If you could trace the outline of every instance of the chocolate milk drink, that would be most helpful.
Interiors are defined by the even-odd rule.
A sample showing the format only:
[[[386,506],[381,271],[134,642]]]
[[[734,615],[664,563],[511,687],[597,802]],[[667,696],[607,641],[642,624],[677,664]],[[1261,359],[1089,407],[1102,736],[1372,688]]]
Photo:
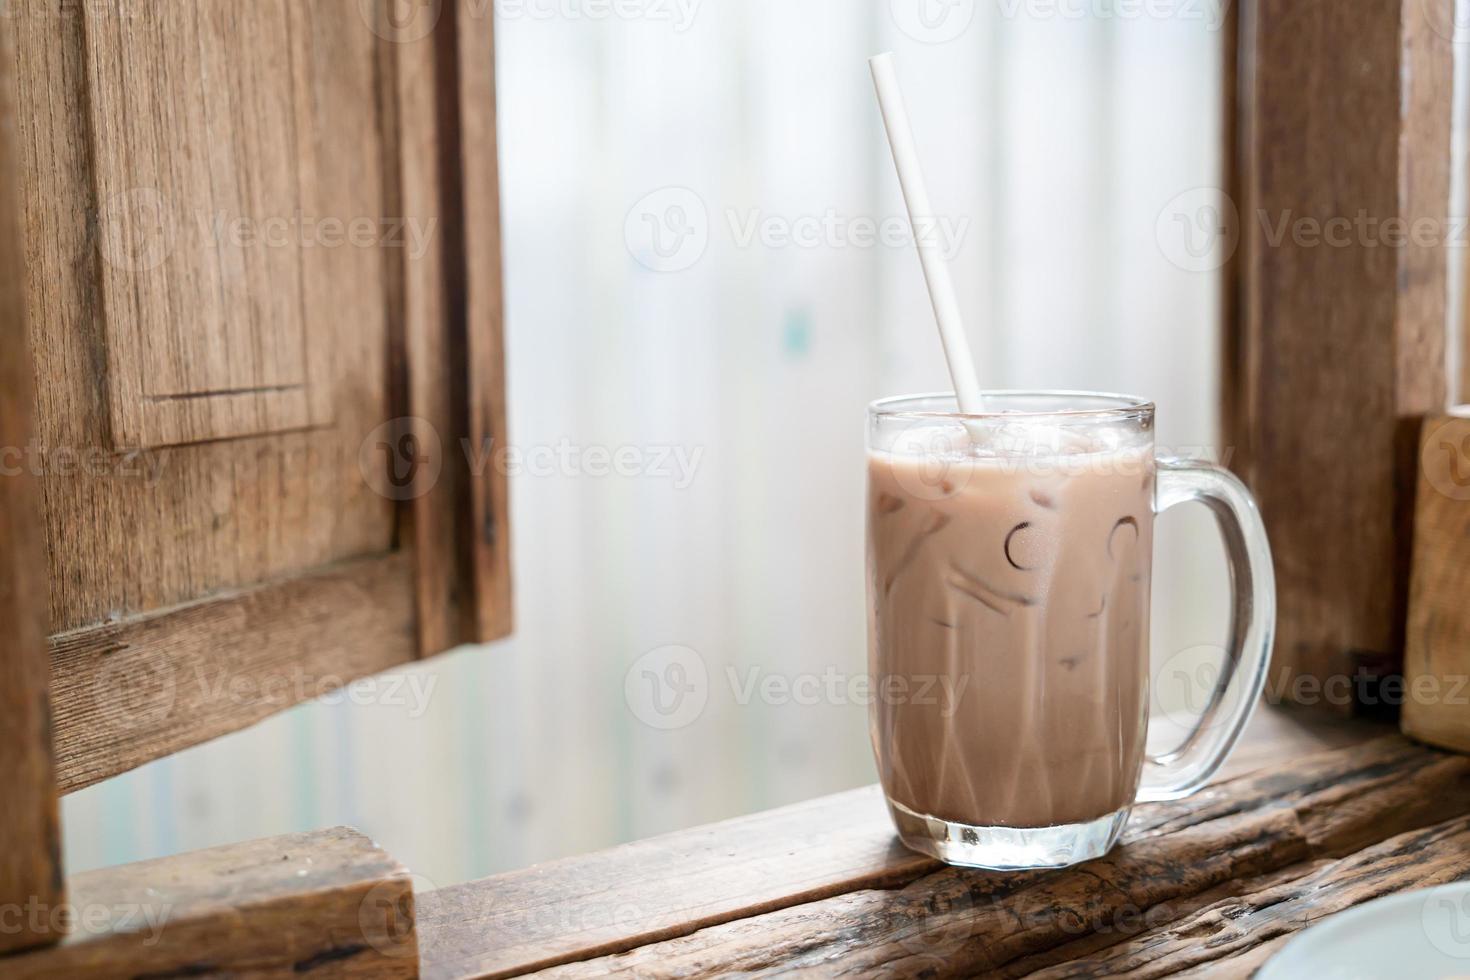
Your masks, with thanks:
[[[917,423],[897,445],[869,452],[868,558],[870,668],[874,682],[873,735],[880,776],[896,818],[934,819],[980,828],[1043,828],[1094,821],[1124,812],[1134,800],[1145,751],[1149,605],[1155,468],[1150,434],[1123,426],[1073,431],[1039,422],[1008,426],[980,441]]]

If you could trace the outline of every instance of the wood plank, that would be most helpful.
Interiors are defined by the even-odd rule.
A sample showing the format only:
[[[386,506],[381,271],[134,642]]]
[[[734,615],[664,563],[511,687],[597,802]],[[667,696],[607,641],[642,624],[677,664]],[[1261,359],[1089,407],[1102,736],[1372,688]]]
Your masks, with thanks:
[[[314,398],[321,377],[330,410],[313,405],[313,422],[328,417],[330,426],[287,434],[114,454],[106,368],[111,309],[104,301],[101,245],[89,103],[87,30],[107,31],[112,25],[91,22],[106,4],[72,5],[60,16],[51,0],[10,0],[0,29],[17,35],[18,180],[26,229],[27,306],[37,376],[47,380],[37,393],[36,438],[26,462],[40,473],[51,594],[50,632],[71,631],[294,575],[344,560],[379,555],[394,548],[395,506],[371,483],[359,453],[371,431],[397,413],[387,391],[388,321],[395,313],[385,300],[386,272],[400,250],[387,247],[307,248],[303,276]],[[295,64],[283,62],[315,96],[317,151],[309,169],[303,163],[302,208],[324,219],[376,221],[402,213],[388,210],[381,155],[373,151],[386,140],[374,91],[376,38],[364,28],[356,2],[291,3]]]
[[[934,868],[934,861],[908,851],[896,840],[878,787],[868,787],[762,813],[624,845],[592,855],[568,859],[425,893],[419,900],[420,943],[425,978],[504,976],[682,935],[700,927],[859,888],[898,884]]]
[[[1337,860],[1303,866],[1298,874],[1263,886],[1247,882],[1237,893],[1119,943],[1097,954],[1023,975],[1036,980],[1056,980],[1067,977],[1127,975],[1141,979],[1175,976],[1211,965],[1218,973],[1235,972],[1244,977],[1265,959],[1257,953],[1263,945],[1274,951],[1295,933],[1334,913],[1395,892],[1416,890],[1470,878],[1470,817],[1459,818],[1407,832]]]
[[[383,41],[392,65],[398,131],[400,204],[408,220],[436,226],[437,231],[422,254],[403,257],[401,273],[404,297],[403,324],[407,418],[403,419],[406,454],[420,457],[415,481],[404,490],[405,522],[418,559],[419,648],[425,655],[453,647],[466,635],[463,551],[458,535],[464,473],[461,437],[465,432],[456,405],[464,406],[464,359],[454,360],[454,323],[460,318],[462,294],[461,214],[455,205],[459,191],[447,158],[458,153],[458,123],[452,116],[453,96],[442,87],[454,83],[453,4],[449,4],[427,34]],[[388,17],[387,4],[379,14]]]
[[[230,845],[80,874],[70,880],[76,928],[59,946],[0,959],[0,972],[12,980],[86,980],[90,978],[211,976],[369,978],[412,978],[418,974],[412,884],[407,871],[365,836],[346,827]]]
[[[461,536],[471,553],[473,639],[483,643],[509,635],[513,627],[510,561],[509,486],[506,468],[496,462],[507,445],[502,259],[493,19],[482,17],[480,0],[458,0],[459,102],[465,280],[464,365],[467,372],[468,446],[476,448],[470,475],[468,533]]]
[[[493,36],[476,0],[455,0],[439,9],[431,31],[385,39],[397,113],[399,202],[408,220],[436,229],[424,251],[405,256],[401,273],[404,309],[402,382],[408,417],[401,419],[402,456],[420,456],[419,478],[403,488],[405,527],[419,557],[420,646],[425,655],[468,641],[487,641],[507,635],[511,628],[507,477],[494,461],[506,440],[498,185],[495,137]],[[460,30],[461,16],[473,29]]]
[[[1340,863],[1342,882],[1354,882],[1362,861],[1397,861],[1400,888],[1430,843],[1445,866],[1432,865],[1430,874],[1450,874],[1470,864],[1463,847],[1470,828],[1470,759],[1418,747],[1396,735],[1363,745],[1333,750],[1215,786],[1191,800],[1139,807],[1121,845],[1105,858],[1063,871],[1003,874],[944,867],[897,888],[860,890],[735,921],[617,955],[562,965],[542,972],[547,977],[603,976],[613,972],[641,976],[713,976],[730,972],[883,975],[968,976],[996,971],[1094,932],[1119,929],[1119,923],[1169,915],[1174,903],[1283,869],[1351,855],[1401,834],[1412,844],[1408,861],[1398,861],[1394,843]],[[1371,897],[1372,887],[1354,892],[1349,902]],[[1292,927],[1287,913],[1273,923],[1277,929]],[[1423,832],[1449,820],[1450,831]]]
[[[14,453],[31,442],[34,400],[33,367],[27,336],[21,221],[12,179],[0,185],[0,352],[0,480],[0,773],[4,773],[5,789],[0,794],[0,908],[56,908],[64,898],[58,819],[57,789],[53,772],[48,658],[45,645],[47,585],[39,512],[37,481]],[[15,174],[17,137],[11,35],[0,30],[0,174]],[[0,952],[58,939],[61,931],[49,918],[26,918],[15,928],[0,929]]]
[[[1250,415],[1252,407],[1247,380],[1256,373],[1249,363],[1251,349],[1246,342],[1243,270],[1251,244],[1248,236],[1238,236],[1236,247],[1220,270],[1220,430],[1226,440],[1222,447],[1231,451],[1230,464],[1239,472],[1248,472],[1252,447],[1247,441],[1256,431]],[[1243,150],[1249,143],[1250,114],[1242,111],[1246,95],[1244,87],[1251,77],[1243,61],[1246,49],[1242,40],[1249,28],[1240,3],[1229,3],[1219,30],[1222,69],[1220,149],[1221,188],[1241,216],[1253,213],[1245,177],[1247,166]]]
[[[294,704],[412,659],[416,653],[412,557],[403,552],[356,561],[238,593],[231,593],[146,617],[58,635],[51,642],[57,778],[64,792],[70,792],[149,761],[253,724]]]
[[[1317,677],[1391,674],[1400,664],[1406,594],[1415,427],[1420,416],[1444,406],[1446,256],[1453,45],[1432,29],[1432,22],[1453,23],[1452,0],[1250,0],[1242,9],[1244,63],[1249,66],[1243,97],[1242,319],[1224,376],[1242,387],[1225,413],[1225,444],[1237,448],[1235,464],[1257,495],[1275,553],[1279,609],[1273,687],[1292,694],[1296,675]]]
[[[305,228],[295,106],[297,73],[291,70],[291,13],[285,0],[263,0],[247,5],[209,0],[134,5],[127,0],[108,0],[78,18],[84,26],[96,196],[99,203],[100,277],[104,304],[112,444],[115,449],[137,449],[303,428],[309,424],[301,254]]]
[[[1470,752],[1470,601],[1470,451],[1470,417],[1430,416],[1423,425],[1420,474],[1415,521],[1409,619],[1406,641],[1405,683],[1408,694],[1400,717],[1404,733],[1435,745]]]
[[[855,890],[894,887],[934,871],[940,865],[906,850],[897,840],[878,788],[866,788],[430,892],[420,897],[421,945],[425,976],[443,978],[503,976],[612,953],[687,934],[706,927]],[[1241,744],[1238,771],[1247,771],[1264,763],[1305,756],[1323,745],[1355,744],[1382,729],[1259,711]],[[1243,792],[1227,798],[1210,791],[1186,804],[1151,807],[1152,822],[1136,822],[1133,833],[1163,832],[1194,814],[1217,814],[1244,803]],[[1328,780],[1351,769],[1335,760],[1328,767],[1302,770]],[[1376,757],[1381,762],[1417,751],[1401,742],[1395,752]],[[1262,791],[1275,784],[1252,784]]]

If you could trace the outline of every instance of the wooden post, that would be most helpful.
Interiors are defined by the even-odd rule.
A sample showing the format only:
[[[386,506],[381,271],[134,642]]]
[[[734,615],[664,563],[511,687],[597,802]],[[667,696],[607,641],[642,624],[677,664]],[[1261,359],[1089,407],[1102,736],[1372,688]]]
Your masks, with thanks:
[[[12,79],[13,61],[9,34],[0,29],[0,776],[5,782],[0,794],[0,952],[60,939],[64,924],[58,915],[64,896],[59,835],[57,794],[53,771],[47,635],[47,587],[35,479],[28,465],[33,404],[32,362],[26,333],[23,255],[15,187],[17,134]]]
[[[1241,11],[1238,185],[1234,189],[1242,223],[1237,315],[1225,325],[1224,441],[1261,504],[1275,554],[1280,609],[1271,689],[1290,699],[1351,712],[1355,702],[1376,700],[1372,680],[1400,669],[1408,578],[1408,551],[1419,418],[1445,404],[1446,237],[1454,231],[1448,215],[1454,0],[1248,0]]]
[[[1470,408],[1462,415],[1432,417],[1425,422],[1420,457],[1420,476],[1415,519],[1411,595],[1405,657],[1405,693],[1401,722],[1404,733],[1429,743],[1470,753]]]

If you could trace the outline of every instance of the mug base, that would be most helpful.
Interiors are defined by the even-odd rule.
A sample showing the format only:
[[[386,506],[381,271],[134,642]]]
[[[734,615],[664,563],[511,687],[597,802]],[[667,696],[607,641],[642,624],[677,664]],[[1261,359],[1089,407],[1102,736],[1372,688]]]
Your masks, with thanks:
[[[917,813],[889,799],[889,809],[901,840],[908,848],[954,866],[998,870],[1024,870],[1067,867],[1103,856],[1113,847],[1120,835],[1131,808],[1125,808],[1088,822],[1030,828],[967,825]]]

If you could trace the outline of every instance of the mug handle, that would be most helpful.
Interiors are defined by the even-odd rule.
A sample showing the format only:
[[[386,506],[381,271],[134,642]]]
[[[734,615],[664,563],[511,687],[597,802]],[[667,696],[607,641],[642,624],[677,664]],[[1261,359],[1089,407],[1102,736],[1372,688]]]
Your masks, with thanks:
[[[1223,763],[1243,731],[1261,695],[1268,668],[1275,627],[1275,584],[1272,560],[1265,528],[1250,491],[1229,471],[1206,461],[1159,457],[1154,511],[1157,515],[1186,502],[1200,502],[1212,510],[1224,541],[1232,588],[1232,611],[1225,656],[1215,688],[1193,729],[1180,745],[1163,755],[1147,757],[1137,798],[1139,802],[1173,800],[1188,796],[1206,784]]]

